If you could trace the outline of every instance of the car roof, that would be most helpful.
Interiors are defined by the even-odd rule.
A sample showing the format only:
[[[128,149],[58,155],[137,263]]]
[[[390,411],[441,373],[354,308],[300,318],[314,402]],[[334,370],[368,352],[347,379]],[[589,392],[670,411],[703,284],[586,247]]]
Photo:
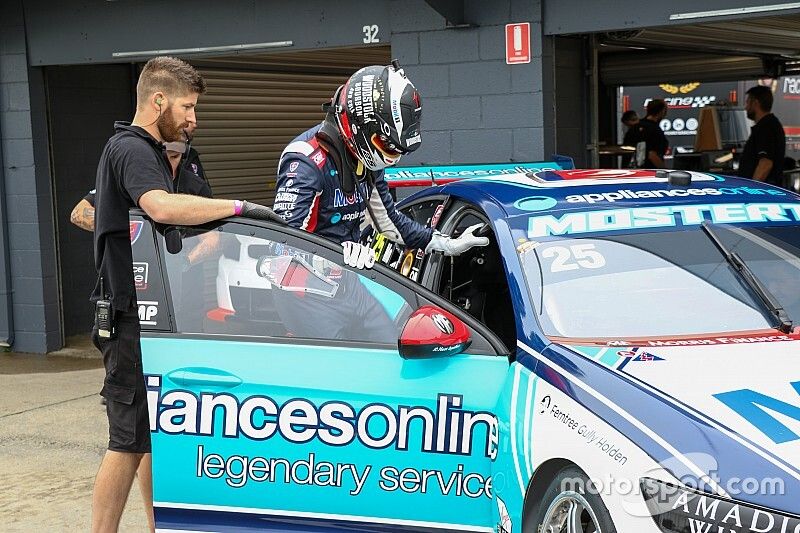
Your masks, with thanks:
[[[800,196],[788,190],[746,178],[724,176],[708,173],[680,171],[683,176],[690,175],[691,183],[687,186],[671,185],[668,172],[642,169],[595,169],[591,170],[548,170],[464,179],[417,193],[409,199],[438,194],[449,194],[482,206],[490,216],[511,217],[539,212],[555,213],[578,210],[585,211],[632,207],[683,204],[705,204],[775,202],[798,202]],[[487,204],[498,207],[495,214],[488,212]]]

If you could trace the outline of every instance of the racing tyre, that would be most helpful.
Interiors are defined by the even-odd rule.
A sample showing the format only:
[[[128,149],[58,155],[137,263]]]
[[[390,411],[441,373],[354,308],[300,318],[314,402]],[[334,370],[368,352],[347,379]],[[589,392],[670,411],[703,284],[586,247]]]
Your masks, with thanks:
[[[578,467],[571,466],[563,469],[556,474],[539,501],[533,504],[524,518],[523,527],[524,533],[617,533],[608,511],[602,500],[585,474]]]

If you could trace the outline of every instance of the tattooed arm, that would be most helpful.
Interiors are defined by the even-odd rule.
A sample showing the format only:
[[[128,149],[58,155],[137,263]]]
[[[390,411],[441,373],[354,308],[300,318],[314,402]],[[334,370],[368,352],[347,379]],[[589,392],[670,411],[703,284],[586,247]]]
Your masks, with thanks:
[[[94,231],[95,208],[85,199],[81,199],[81,201],[75,206],[70,215],[70,221],[75,225],[82,229],[92,232]]]

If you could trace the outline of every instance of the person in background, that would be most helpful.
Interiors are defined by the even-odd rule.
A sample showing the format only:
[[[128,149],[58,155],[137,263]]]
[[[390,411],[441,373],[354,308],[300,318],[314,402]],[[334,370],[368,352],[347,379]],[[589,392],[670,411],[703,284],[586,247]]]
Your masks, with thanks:
[[[746,90],[745,110],[749,119],[755,122],[751,129],[751,133],[746,143],[740,158],[738,172],[740,176],[745,177],[779,186],[783,186],[783,176],[786,141],[784,129],[778,118],[772,113],[773,97],[772,90],[768,86],[758,85]]]
[[[632,145],[642,142],[645,142],[645,160],[641,167],[646,168],[665,168],[664,157],[669,146],[669,142],[659,124],[667,115],[668,108],[666,102],[662,99],[653,99],[648,102],[646,108],[646,117],[640,120],[634,128],[635,132],[632,136],[630,140],[635,141]]]
[[[622,123],[626,128],[621,145],[624,146],[635,147],[636,143],[636,131],[635,127],[639,122],[639,117],[635,110],[627,110],[622,114],[621,119]],[[622,155],[621,164],[622,168],[628,168],[633,157],[633,155]]]

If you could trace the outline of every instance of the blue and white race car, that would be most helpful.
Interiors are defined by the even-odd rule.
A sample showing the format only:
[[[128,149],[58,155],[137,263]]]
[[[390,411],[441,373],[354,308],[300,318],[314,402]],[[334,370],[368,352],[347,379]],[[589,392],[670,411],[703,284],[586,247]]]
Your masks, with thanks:
[[[380,256],[373,270],[348,270],[337,245],[303,232],[275,224],[234,219],[199,227],[165,231],[134,212],[131,225],[152,436],[156,520],[159,531],[545,532],[800,533],[800,335],[793,319],[800,321],[800,195],[752,181],[707,174],[634,170],[564,170],[556,163],[542,163],[525,172],[499,167],[437,169],[452,182],[422,190],[400,204],[408,216],[453,235],[481,221],[491,244],[454,258],[395,248],[376,235],[371,241]],[[426,170],[411,170],[394,179],[424,182]]]

